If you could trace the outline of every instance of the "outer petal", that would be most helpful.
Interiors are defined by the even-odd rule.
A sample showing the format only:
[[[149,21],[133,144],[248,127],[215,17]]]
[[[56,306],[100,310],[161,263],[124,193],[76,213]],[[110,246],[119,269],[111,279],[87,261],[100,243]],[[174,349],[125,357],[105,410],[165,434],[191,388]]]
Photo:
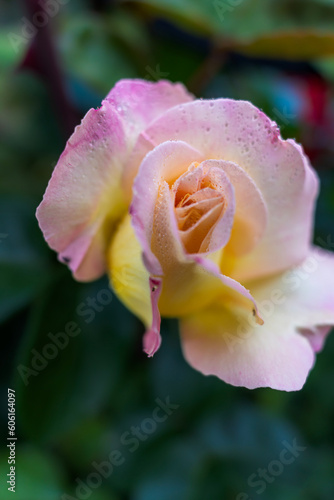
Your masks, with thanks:
[[[317,178],[301,149],[294,141],[285,141],[280,138],[276,124],[248,102],[225,99],[210,101],[196,101],[177,106],[167,112],[150,125],[145,131],[146,147],[151,143],[156,145],[168,140],[182,140],[199,149],[206,159],[222,159],[235,163],[244,169],[253,180],[261,193],[268,210],[268,222],[267,229],[262,240],[252,252],[233,263],[233,277],[239,280],[249,279],[284,270],[302,261],[307,255],[311,237],[314,203],[318,185]]]
[[[265,320],[263,327],[255,326],[249,318],[218,306],[181,321],[182,342],[185,356],[191,365],[206,374],[213,374],[229,383],[253,388],[267,386],[282,390],[297,390],[301,388],[314,361],[313,350],[317,351],[321,348],[325,336],[329,330],[329,325],[334,325],[334,292],[331,281],[334,271],[334,255],[314,249],[305,261],[293,270],[281,275],[252,284],[251,291]]]
[[[84,118],[80,126],[76,128],[56,166],[36,215],[45,238],[51,248],[60,253],[59,258],[69,266],[76,278],[84,281],[98,278],[105,271],[106,221],[111,228],[125,210],[125,206],[120,185],[122,165],[127,149],[126,141],[121,120],[110,104],[104,100],[101,108],[97,110],[91,109]]]

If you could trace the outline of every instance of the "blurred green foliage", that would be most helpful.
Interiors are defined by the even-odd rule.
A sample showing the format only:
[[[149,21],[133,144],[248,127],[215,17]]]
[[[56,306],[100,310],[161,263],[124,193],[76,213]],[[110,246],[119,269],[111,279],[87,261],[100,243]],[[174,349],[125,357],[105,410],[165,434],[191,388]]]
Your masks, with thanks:
[[[20,42],[15,51],[8,34],[22,35],[22,16],[29,18],[28,2],[1,0],[0,45],[0,222],[0,317],[4,348],[1,366],[1,424],[7,430],[7,387],[16,389],[17,426],[17,500],[57,500],[66,494],[76,498],[77,479],[84,481],[94,470],[93,462],[105,461],[112,450],[119,450],[125,459],[88,497],[92,500],[210,500],[237,499],[242,492],[256,499],[258,487],[249,485],[249,477],[278,458],[287,441],[307,448],[265,488],[260,497],[265,500],[332,500],[334,496],[333,420],[334,416],[334,339],[330,336],[303,391],[291,394],[262,389],[251,391],[230,386],[192,370],[182,357],[176,321],[162,321],[163,346],[152,360],[145,358],[140,347],[144,327],[114,297],[89,321],[77,308],[109,287],[106,278],[91,284],[76,283],[47,247],[38,228],[34,213],[69,132],[64,127],[64,110],[56,105],[56,88],[38,51],[31,53],[31,47],[43,43],[40,32],[48,30],[59,64],[66,97],[61,103],[72,110],[72,128],[90,107],[95,107],[118,79],[128,77],[181,80],[200,96],[248,99],[277,121],[284,137],[295,137],[303,143],[323,183],[316,216],[316,237],[334,240],[333,108],[334,4],[333,0],[227,0],[218,2],[202,0],[69,1],[32,40]],[[121,436],[153,415],[157,397],[164,402],[167,397],[179,407],[131,452]],[[50,334],[61,332],[72,322],[80,332],[39,371],[20,373],[19,366],[33,369],[33,358],[50,343]],[[5,478],[9,468],[3,439],[0,458],[0,478]],[[2,483],[1,499],[13,498]]]

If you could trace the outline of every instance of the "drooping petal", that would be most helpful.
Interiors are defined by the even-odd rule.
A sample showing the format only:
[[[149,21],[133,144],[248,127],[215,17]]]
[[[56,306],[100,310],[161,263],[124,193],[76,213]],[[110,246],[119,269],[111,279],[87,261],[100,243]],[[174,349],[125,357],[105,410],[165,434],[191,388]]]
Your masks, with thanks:
[[[253,388],[267,386],[282,390],[299,390],[303,385],[314,360],[313,351],[317,352],[322,346],[330,325],[334,325],[334,291],[331,283],[334,272],[334,255],[315,248],[303,263],[286,273],[252,283],[250,287],[252,294],[256,300],[261,314],[265,320],[262,326],[254,325],[250,318],[232,309],[227,309],[222,303],[181,321],[182,344],[186,359],[192,366],[206,374],[212,374],[231,384]]]
[[[43,199],[37,210],[37,217],[45,238],[51,248],[58,252],[62,261],[68,264],[75,277],[83,281],[95,279],[102,275],[105,270],[105,256],[107,235],[113,225],[126,209],[121,188],[121,173],[127,146],[122,124],[119,117],[110,104],[104,100],[101,108],[97,110],[92,109],[86,115],[69,140],[54,170]]]
[[[181,140],[199,149],[206,159],[221,159],[235,163],[251,177],[262,195],[268,211],[268,224],[262,239],[252,252],[238,259],[233,268],[233,277],[242,281],[284,270],[302,261],[307,255],[312,231],[314,204],[318,186],[316,174],[310,166],[300,146],[291,140],[285,141],[281,139],[276,124],[249,102],[224,99],[211,101],[195,101],[174,107],[152,123],[145,131],[146,141],[156,145],[168,140]]]
[[[161,278],[155,278],[149,277],[149,283],[151,295],[152,319],[152,323],[150,328],[146,331],[144,336],[143,341],[144,352],[151,358],[159,348],[161,343],[160,329],[161,319],[158,305],[158,301],[160,296],[162,284]]]

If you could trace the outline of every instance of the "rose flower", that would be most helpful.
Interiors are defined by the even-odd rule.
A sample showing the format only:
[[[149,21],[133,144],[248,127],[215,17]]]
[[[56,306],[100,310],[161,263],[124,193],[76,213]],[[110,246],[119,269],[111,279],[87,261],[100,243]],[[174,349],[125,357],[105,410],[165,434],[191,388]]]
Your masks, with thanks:
[[[97,110],[91,109],[75,130],[57,164],[37,213],[39,224],[50,247],[58,252],[60,260],[68,265],[78,281],[96,280],[107,271],[113,288],[120,300],[145,323],[144,350],[151,357],[160,346],[160,316],[179,318],[181,340],[185,357],[192,366],[207,375],[212,374],[231,384],[251,388],[266,386],[282,390],[297,390],[302,387],[327,334],[334,323],[334,255],[311,246],[315,201],[318,191],[318,179],[301,147],[292,140],[283,140],[275,123],[249,102],[227,99],[195,100],[182,85],[163,81],[152,83],[139,80],[121,80],[111,91]]]

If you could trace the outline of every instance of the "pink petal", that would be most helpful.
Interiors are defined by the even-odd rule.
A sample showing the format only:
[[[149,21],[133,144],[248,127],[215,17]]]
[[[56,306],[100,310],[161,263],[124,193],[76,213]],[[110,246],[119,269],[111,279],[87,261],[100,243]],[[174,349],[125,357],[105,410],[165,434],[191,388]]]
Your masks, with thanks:
[[[238,260],[238,265],[234,267],[233,277],[241,281],[265,275],[283,270],[302,261],[307,255],[310,242],[315,198],[317,193],[318,183],[316,175],[310,166],[300,146],[291,140],[285,141],[280,138],[276,124],[248,102],[220,99],[212,101],[199,100],[177,106],[168,111],[149,126],[145,131],[146,140],[154,144],[159,144],[167,140],[181,140],[198,149],[206,159],[221,159],[235,163],[244,170],[255,183],[262,196],[268,211],[268,224],[263,238],[253,251]]]
[[[61,260],[67,263],[77,279],[85,281],[95,279],[102,275],[105,270],[105,252],[106,242],[103,236],[105,219],[109,218],[110,227],[124,212],[125,207],[120,186],[122,165],[127,148],[122,123],[109,102],[104,101],[101,108],[97,110],[91,109],[86,115],[69,140],[54,170],[43,199],[37,210],[37,217],[45,238],[51,248],[58,252]]]

